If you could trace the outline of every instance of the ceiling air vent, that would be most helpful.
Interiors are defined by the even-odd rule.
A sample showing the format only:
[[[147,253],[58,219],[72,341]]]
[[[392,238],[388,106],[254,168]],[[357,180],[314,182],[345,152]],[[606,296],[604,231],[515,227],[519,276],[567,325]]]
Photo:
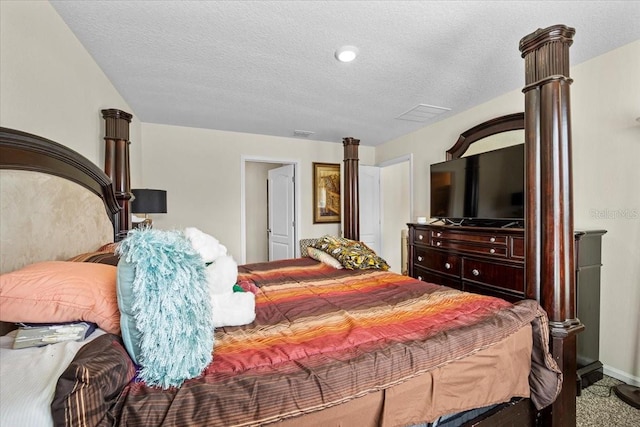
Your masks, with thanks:
[[[307,138],[315,133],[316,132],[301,130],[294,130],[293,134],[294,134],[295,137],[303,138]]]
[[[451,110],[450,108],[434,106],[425,104],[420,104],[396,117],[396,119],[403,120],[421,122],[425,122],[443,113],[447,112]]]

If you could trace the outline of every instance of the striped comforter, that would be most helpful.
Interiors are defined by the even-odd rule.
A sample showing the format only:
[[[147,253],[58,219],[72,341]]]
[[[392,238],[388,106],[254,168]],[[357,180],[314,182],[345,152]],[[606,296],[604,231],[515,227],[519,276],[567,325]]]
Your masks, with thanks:
[[[512,304],[497,298],[466,293],[379,270],[337,270],[308,258],[240,266],[239,282],[256,285],[256,321],[248,326],[217,329],[213,361],[201,377],[188,381],[179,389],[159,390],[134,381],[127,384],[103,422],[129,426],[184,425],[228,426],[260,425],[323,409],[408,380],[420,374],[493,345],[533,321],[537,314],[537,304]]]

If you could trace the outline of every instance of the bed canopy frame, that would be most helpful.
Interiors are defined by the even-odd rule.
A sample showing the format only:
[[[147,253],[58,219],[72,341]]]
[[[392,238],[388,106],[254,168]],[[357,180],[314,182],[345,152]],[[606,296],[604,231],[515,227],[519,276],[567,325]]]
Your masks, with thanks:
[[[550,346],[552,354],[564,374],[563,389],[555,403],[540,414],[542,425],[563,426],[574,426],[576,422],[576,336],[584,327],[576,316],[576,293],[575,284],[572,194],[570,99],[569,52],[575,30],[562,24],[540,29],[520,39],[519,48],[525,62],[524,113],[526,176],[525,244],[526,248],[525,278],[528,298],[537,300],[547,313],[550,321]],[[103,116],[107,122],[105,171],[114,182],[116,195],[122,207],[118,224],[122,227],[116,230],[116,241],[125,236],[130,226],[128,205],[131,195],[129,179],[129,123],[132,115],[116,110],[103,110]],[[344,153],[344,198],[343,219],[344,237],[359,241],[358,170],[358,139],[348,137],[343,139]],[[462,135],[460,140],[448,151],[447,156],[459,156],[474,141]],[[504,126],[512,126],[514,117],[506,116]],[[480,126],[501,124],[490,121]]]
[[[524,113],[526,176],[525,245],[526,249],[525,276],[527,283],[527,298],[537,300],[549,316],[551,353],[564,374],[564,383],[561,394],[552,406],[541,412],[542,425],[573,426],[576,422],[576,336],[584,327],[576,316],[576,292],[575,285],[571,155],[570,86],[572,81],[569,75],[569,48],[573,42],[574,29],[563,25],[556,25],[530,33],[520,40],[520,50],[525,62]],[[115,141],[115,154],[107,155],[107,162],[117,159],[113,168],[107,163],[106,171],[116,183],[116,196],[126,203],[130,197],[128,158],[128,122],[131,118],[112,110],[103,110],[108,124],[106,142]],[[343,218],[344,237],[359,241],[358,172],[358,138],[344,138],[344,206]],[[474,141],[463,136],[448,152],[447,156],[459,156]],[[504,125],[511,126],[514,118],[507,115]],[[120,214],[128,216],[127,202]],[[476,129],[475,137],[482,134],[482,129]],[[119,236],[126,235],[126,230],[119,230]],[[501,124],[489,122],[480,126]],[[129,224],[125,217],[120,224]]]
[[[569,76],[569,50],[575,30],[562,24],[538,30],[522,39],[519,48],[525,61],[524,114],[526,173],[526,196],[525,229],[527,298],[536,299],[548,314],[550,322],[550,346],[552,355],[564,374],[563,388],[559,396],[551,406],[536,414],[529,400],[525,399],[505,409],[504,414],[485,423],[480,422],[473,425],[521,425],[576,426],[576,336],[584,327],[576,317],[572,207],[571,157],[571,134],[569,88],[572,81]],[[130,114],[116,109],[102,110],[105,121],[105,173],[113,184],[112,188],[100,171],[79,161],[72,161],[72,166],[62,158],[78,156],[61,146],[47,151],[37,137],[3,128],[0,134],[0,168],[25,168],[67,177],[71,166],[85,170],[83,176],[72,178],[106,199],[106,209],[113,220],[115,242],[124,238],[131,227],[130,215],[129,134]],[[344,138],[344,236],[358,241],[359,235],[358,179],[358,139]],[[467,147],[471,141],[463,141],[461,146]]]

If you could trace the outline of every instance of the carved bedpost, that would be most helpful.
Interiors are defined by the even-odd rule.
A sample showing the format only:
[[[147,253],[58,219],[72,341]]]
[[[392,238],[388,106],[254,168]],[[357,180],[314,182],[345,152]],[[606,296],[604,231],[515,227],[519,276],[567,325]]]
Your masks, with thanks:
[[[344,202],[343,217],[344,237],[353,240],[359,240],[359,203],[358,148],[360,140],[350,137],[343,138],[344,154]]]
[[[572,194],[571,140],[570,105],[569,50],[575,30],[563,25],[557,25],[544,29],[540,29],[520,40],[520,50],[525,61],[526,84],[523,90],[525,95],[526,193],[525,232],[526,259],[525,272],[527,297],[537,299],[548,314],[551,328],[551,349],[554,358],[564,373],[563,389],[557,400],[543,416],[549,418],[544,425],[563,426],[576,426],[576,336],[584,327],[576,317],[576,298],[574,258],[574,238]]]
[[[111,178],[116,198],[121,209],[116,219],[115,232],[115,241],[120,241],[126,236],[131,226],[131,222],[130,201],[132,197],[130,185],[129,134],[129,125],[132,119],[132,115],[123,111],[115,109],[104,109],[102,113],[105,123],[105,173]]]

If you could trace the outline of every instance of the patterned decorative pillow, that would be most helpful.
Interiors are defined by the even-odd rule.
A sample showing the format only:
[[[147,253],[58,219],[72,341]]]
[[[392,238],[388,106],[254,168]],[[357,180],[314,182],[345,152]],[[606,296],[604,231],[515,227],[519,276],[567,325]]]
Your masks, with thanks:
[[[371,249],[361,242],[339,237],[326,235],[319,239],[312,246],[330,255],[341,263],[346,269],[375,269],[388,270],[389,266],[385,260],[380,257]]]
[[[108,243],[101,246],[98,250],[98,251],[103,252],[108,252],[115,253],[120,243],[121,242],[111,242],[113,243]]]
[[[106,264],[110,265],[117,266],[120,257],[112,252],[106,251],[98,251],[96,252],[91,252],[77,255],[67,260],[67,261],[78,262],[85,262]]]
[[[119,246],[119,242],[117,243],[108,243],[102,246],[93,252],[89,252],[77,255],[67,260],[67,261],[80,262],[86,262],[99,263],[117,266],[119,260],[119,256],[115,253],[118,246]]]
[[[342,269],[344,268],[340,261],[328,254],[324,252],[319,249],[312,247],[307,247],[307,252],[309,257],[337,269]]]

